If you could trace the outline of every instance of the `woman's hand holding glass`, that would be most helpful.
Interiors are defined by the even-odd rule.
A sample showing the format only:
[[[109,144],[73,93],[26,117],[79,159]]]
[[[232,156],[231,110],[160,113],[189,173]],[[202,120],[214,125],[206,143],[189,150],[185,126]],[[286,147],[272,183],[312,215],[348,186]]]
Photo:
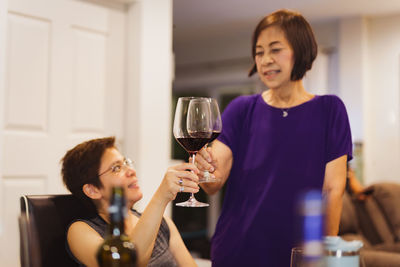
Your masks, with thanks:
[[[222,123],[221,116],[218,103],[216,99],[212,98],[209,98],[210,104],[211,117],[212,129],[212,134],[208,144],[211,144],[220,134],[222,130]],[[200,178],[199,182],[202,183],[210,183],[217,182],[218,180],[214,175],[210,175],[209,169],[205,169],[205,170]],[[207,144],[206,146],[203,148],[207,148]]]
[[[170,167],[165,174],[163,179],[155,195],[161,201],[165,204],[167,204],[176,198],[177,193],[182,192],[193,193],[197,193],[199,190],[198,182],[199,178],[198,176],[199,170],[194,164],[190,163],[183,163]]]
[[[195,160],[197,168],[200,170],[199,176],[201,180],[204,175],[209,176],[212,180],[216,182],[220,180],[219,179],[215,177],[214,173],[218,166],[218,162],[217,161],[213,156],[211,147],[207,147],[203,148],[198,152],[196,157]]]

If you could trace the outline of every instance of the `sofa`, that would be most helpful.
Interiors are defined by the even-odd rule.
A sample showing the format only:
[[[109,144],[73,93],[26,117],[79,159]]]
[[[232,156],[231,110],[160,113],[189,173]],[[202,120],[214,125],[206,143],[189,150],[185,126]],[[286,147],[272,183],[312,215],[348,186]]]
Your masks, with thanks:
[[[346,191],[343,197],[343,207],[339,230],[339,235],[344,239],[349,241],[354,240],[361,240],[364,245],[360,252],[360,256],[361,266],[370,267],[400,267],[400,184],[392,183],[377,183],[366,188],[360,193],[351,195]]]

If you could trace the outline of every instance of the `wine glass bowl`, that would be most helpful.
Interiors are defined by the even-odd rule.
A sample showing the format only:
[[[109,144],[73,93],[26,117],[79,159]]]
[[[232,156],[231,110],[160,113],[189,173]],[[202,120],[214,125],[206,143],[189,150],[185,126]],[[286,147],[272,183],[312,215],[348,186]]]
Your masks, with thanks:
[[[222,130],[222,122],[219,107],[217,100],[213,98],[209,98],[211,115],[212,133],[210,138],[208,142],[208,144],[212,143],[220,134]],[[204,171],[203,176],[200,180],[199,178],[199,183],[215,182],[218,180],[214,177],[211,177],[208,171],[206,171],[208,170]]]
[[[179,97],[175,113],[173,130],[174,136],[179,144],[188,152],[192,159],[192,163],[194,163],[196,154],[199,150],[209,142],[212,134],[212,128],[210,103],[208,98],[194,97]],[[188,201],[175,204],[178,206],[185,207],[204,207],[209,206],[209,204],[200,202],[196,200],[193,193],[192,193]]]
[[[218,103],[216,99],[212,98],[210,98],[210,108],[211,112],[212,128],[212,134],[211,138],[209,142],[210,143],[216,139],[218,137],[222,130],[222,121]]]

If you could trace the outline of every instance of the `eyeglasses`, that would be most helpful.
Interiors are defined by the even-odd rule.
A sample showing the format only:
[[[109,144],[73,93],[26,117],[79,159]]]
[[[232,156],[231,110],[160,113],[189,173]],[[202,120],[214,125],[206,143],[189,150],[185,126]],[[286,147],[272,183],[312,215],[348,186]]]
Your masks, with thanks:
[[[134,162],[130,159],[126,157],[122,163],[117,163],[112,166],[97,176],[99,176],[99,177],[108,172],[111,171],[112,174],[119,174],[123,169],[127,168],[131,168],[134,166]]]

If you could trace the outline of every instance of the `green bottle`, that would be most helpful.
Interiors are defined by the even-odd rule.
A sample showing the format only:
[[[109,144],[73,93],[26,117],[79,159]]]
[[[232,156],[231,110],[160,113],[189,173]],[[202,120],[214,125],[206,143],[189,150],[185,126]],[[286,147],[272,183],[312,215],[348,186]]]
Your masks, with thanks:
[[[124,191],[122,187],[114,187],[112,190],[112,195],[109,208],[110,223],[106,237],[103,243],[99,248],[97,254],[97,259],[100,267],[137,267],[137,253],[134,245],[124,233],[124,221],[126,210]]]

